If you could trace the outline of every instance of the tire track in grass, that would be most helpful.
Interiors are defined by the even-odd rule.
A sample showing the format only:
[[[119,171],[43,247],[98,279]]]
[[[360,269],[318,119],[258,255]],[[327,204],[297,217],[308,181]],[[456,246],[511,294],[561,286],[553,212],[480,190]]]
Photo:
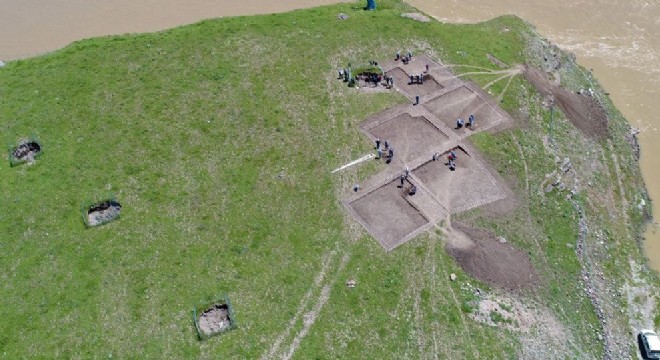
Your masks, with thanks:
[[[467,322],[465,315],[462,312],[461,302],[459,302],[454,290],[449,283],[448,289],[448,293],[450,294],[454,304],[460,315],[460,324],[463,330],[462,338],[466,339],[470,339],[470,332],[466,324]],[[447,265],[444,260],[439,259],[443,262],[440,266],[443,278],[449,278],[448,274],[444,269]],[[470,346],[473,351],[472,353],[476,354],[478,358],[480,354],[478,348],[475,347],[471,341]],[[427,232],[433,236],[436,240],[442,241],[441,236],[432,231]],[[431,229],[439,229],[440,231],[444,231],[437,226]],[[482,337],[483,335],[483,329],[482,331]]]
[[[511,137],[518,150],[521,160],[522,158],[525,174],[525,182],[527,194],[529,197],[530,193],[529,176],[529,172],[527,162],[522,147],[515,134],[511,133]]]
[[[316,303],[311,311],[305,314],[303,318],[303,327],[296,335],[290,345],[287,353],[281,359],[290,360],[299,347],[301,342],[308,333],[311,327],[315,322],[319,314],[330,297],[332,287],[333,287],[338,277],[350,258],[350,254],[346,253],[342,258],[336,270],[335,276],[324,285],[319,296],[316,300]]]
[[[307,292],[301,300],[294,316],[289,322],[289,323],[285,330],[281,333],[267,352],[260,358],[261,360],[272,359],[279,350],[283,342],[289,335],[292,329],[299,320],[304,311],[308,307],[308,303],[312,295],[321,284],[327,273],[331,260],[335,253],[335,250],[327,253],[322,261],[321,271],[316,276],[314,282]]]
[[[438,314],[438,311],[435,300],[440,298],[437,292],[436,260],[436,251],[435,246],[436,240],[429,236],[429,249],[424,269],[430,269],[429,277],[430,293],[430,302],[431,310],[433,314]],[[438,320],[431,323],[431,330],[433,345],[433,350],[432,355],[434,360],[438,360],[439,349],[438,342],[439,333],[441,333]],[[445,358],[450,355],[450,350],[443,346],[444,350],[442,354],[446,354]]]

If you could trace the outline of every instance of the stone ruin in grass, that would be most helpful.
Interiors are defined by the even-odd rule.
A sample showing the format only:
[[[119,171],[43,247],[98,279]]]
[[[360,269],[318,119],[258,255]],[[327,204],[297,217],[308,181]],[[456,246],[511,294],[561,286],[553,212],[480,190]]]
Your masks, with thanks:
[[[115,220],[119,217],[121,209],[121,204],[115,200],[107,200],[102,202],[96,203],[89,206],[85,209],[84,218],[85,222],[88,227],[92,227],[101,225]]]
[[[198,316],[198,307],[195,307],[193,311],[193,315],[195,326],[199,339],[203,340],[235,328],[236,326],[233,310],[229,299],[225,298],[225,300],[215,302],[208,306],[200,307],[204,310]]]
[[[10,159],[10,165],[13,166],[26,162],[31,163],[33,162],[36,156],[40,155],[42,151],[42,147],[38,141],[34,140],[21,140],[17,146],[10,148],[9,161]]]

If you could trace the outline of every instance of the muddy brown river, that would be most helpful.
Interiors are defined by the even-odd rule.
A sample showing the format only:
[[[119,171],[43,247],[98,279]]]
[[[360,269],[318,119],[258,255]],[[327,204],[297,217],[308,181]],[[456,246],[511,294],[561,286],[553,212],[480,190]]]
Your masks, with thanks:
[[[413,5],[442,21],[459,22],[476,22],[504,14],[515,14],[535,24],[542,34],[563,48],[575,53],[582,65],[593,70],[595,75],[610,94],[614,102],[634,127],[639,128],[642,148],[641,167],[651,198],[660,199],[660,157],[654,157],[660,150],[660,116],[660,101],[656,100],[660,78],[660,67],[656,63],[660,48],[660,2],[656,0],[574,0],[569,2],[558,0],[407,0]],[[100,1],[78,0],[57,1],[49,0],[0,0],[0,60],[9,60],[33,56],[60,48],[73,41],[94,36],[135,32],[155,31],[214,17],[277,12],[338,2],[334,0],[244,0],[240,1],[218,0],[110,0]],[[646,233],[645,249],[652,266],[660,272],[660,227],[656,218]],[[660,216],[660,200],[654,202],[654,213]]]

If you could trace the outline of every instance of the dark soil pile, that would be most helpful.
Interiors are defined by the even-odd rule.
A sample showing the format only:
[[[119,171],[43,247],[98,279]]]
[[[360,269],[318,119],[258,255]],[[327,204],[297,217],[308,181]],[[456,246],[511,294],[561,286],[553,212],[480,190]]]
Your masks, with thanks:
[[[95,226],[100,225],[106,223],[115,219],[119,216],[121,208],[121,204],[114,200],[110,200],[90,206],[87,212],[88,222],[89,226]]]
[[[547,97],[553,98],[554,103],[558,104],[562,111],[575,127],[582,131],[585,135],[599,139],[608,137],[608,120],[607,115],[601,104],[591,96],[574,93],[552,82],[543,70],[536,68],[527,68],[524,73],[525,79],[532,83],[541,94]]]
[[[496,236],[486,231],[474,228],[458,223],[452,223],[453,230],[463,232],[475,243],[471,247],[461,248],[448,246],[447,250],[451,256],[455,258],[464,270],[478,279],[509,290],[531,286],[538,281],[538,276],[527,254],[507,243],[500,242]]]
[[[206,335],[208,336],[222,332],[230,328],[231,326],[231,320],[229,314],[229,307],[225,304],[217,304],[212,307],[200,315],[198,322],[200,330]]]

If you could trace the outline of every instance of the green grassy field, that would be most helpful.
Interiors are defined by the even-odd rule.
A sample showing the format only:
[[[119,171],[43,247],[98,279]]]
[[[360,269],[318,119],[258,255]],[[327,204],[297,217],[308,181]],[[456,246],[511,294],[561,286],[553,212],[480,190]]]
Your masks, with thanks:
[[[24,137],[37,136],[46,150],[33,165],[0,166],[0,358],[261,358],[431,358],[515,358],[524,345],[518,333],[482,325],[470,318],[475,294],[459,282],[447,282],[450,272],[468,278],[430,232],[388,254],[347,215],[338,198],[348,187],[380,170],[374,164],[331,175],[331,170],[372,150],[372,145],[356,126],[368,115],[408,100],[397,94],[363,94],[334,79],[338,67],[391,57],[398,49],[433,53],[445,62],[497,69],[485,56],[489,53],[509,64],[525,64],[529,25],[511,16],[475,25],[423,23],[399,17],[410,8],[400,2],[383,0],[377,12],[365,12],[353,3],[273,15],[216,19],[157,33],[83,40],[46,56],[10,62],[0,72],[0,138],[8,147]],[[602,347],[583,348],[578,344],[589,343],[598,320],[578,281],[580,265],[572,247],[577,234],[575,209],[558,194],[539,199],[536,191],[522,192],[526,176],[537,186],[555,162],[542,148],[549,115],[535,105],[540,121],[496,135],[483,133],[474,141],[499,171],[518,186],[522,206],[506,219],[483,217],[478,209],[461,217],[497,231],[530,254],[544,279],[543,286],[517,295],[549,309],[573,335],[569,347],[573,356],[602,353]],[[238,329],[203,342],[197,340],[190,314],[194,304],[228,293],[237,314]],[[98,228],[85,229],[79,206],[114,194],[123,206],[121,219]],[[603,217],[604,226],[631,231],[611,257],[612,266],[640,254],[634,237],[644,219],[632,211],[628,224]],[[512,112],[534,97],[534,90],[518,75],[503,98],[503,106]],[[624,169],[630,202],[642,186],[636,166]],[[528,156],[526,171],[517,155],[516,140]],[[582,201],[604,211],[607,204],[591,198]],[[607,189],[616,180],[605,172],[600,186]],[[620,142],[613,143],[621,153],[632,153]],[[490,90],[499,95],[505,84],[497,83]],[[489,287],[469,278],[470,283],[488,292]],[[357,288],[346,288],[347,279],[357,279]],[[342,11],[351,17],[343,22],[335,17]],[[473,79],[483,84],[495,79],[487,76]],[[566,121],[561,123],[566,133],[574,131]]]

